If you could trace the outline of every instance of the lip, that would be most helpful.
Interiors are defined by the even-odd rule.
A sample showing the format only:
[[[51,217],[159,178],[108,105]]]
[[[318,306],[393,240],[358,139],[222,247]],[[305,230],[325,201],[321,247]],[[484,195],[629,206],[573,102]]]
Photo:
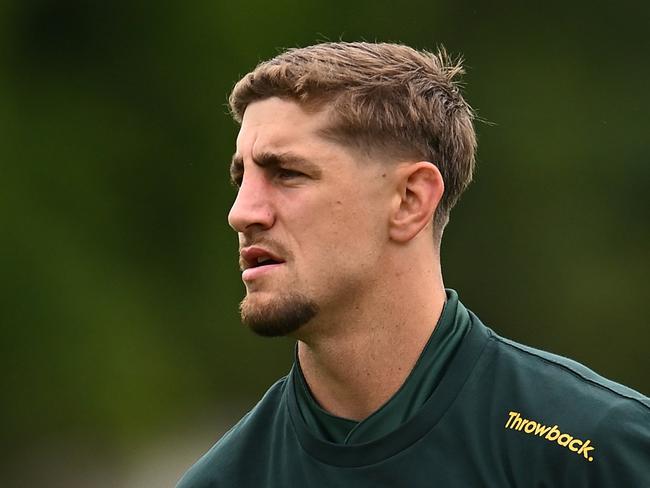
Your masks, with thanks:
[[[285,261],[274,253],[261,246],[248,246],[240,249],[240,266],[242,270],[242,277],[243,281],[251,281],[258,278],[282,265]],[[258,266],[257,261],[259,257],[267,257],[276,262],[277,263]]]
[[[276,263],[278,264],[273,264],[256,267],[248,268],[243,270],[242,275],[242,280],[245,282],[249,282],[259,278],[278,268],[285,263]]]

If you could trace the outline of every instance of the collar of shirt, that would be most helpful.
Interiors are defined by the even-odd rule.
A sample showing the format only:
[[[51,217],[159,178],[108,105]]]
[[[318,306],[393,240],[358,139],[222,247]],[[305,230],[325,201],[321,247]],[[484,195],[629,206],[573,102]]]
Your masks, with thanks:
[[[339,444],[358,444],[373,441],[396,429],[415,414],[436,389],[448,365],[470,325],[470,318],[467,309],[459,302],[457,293],[453,290],[446,289],[447,299],[440,317],[430,337],[413,369],[399,390],[381,407],[367,418],[359,422],[335,416],[324,410],[313,397],[301,371],[296,348],[294,374],[292,374],[292,384],[300,413],[309,430],[320,439]]]

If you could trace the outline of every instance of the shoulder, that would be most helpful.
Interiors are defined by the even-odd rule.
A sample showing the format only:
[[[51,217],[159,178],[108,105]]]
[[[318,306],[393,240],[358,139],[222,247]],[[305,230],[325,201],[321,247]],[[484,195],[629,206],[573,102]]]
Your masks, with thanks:
[[[275,426],[282,421],[283,411],[282,405],[288,377],[283,377],[271,386],[259,402],[240,420],[207,452],[186,472],[178,483],[177,488],[215,488],[221,486],[236,486],[236,478],[241,471],[242,462],[253,462],[261,446],[270,441]]]
[[[513,368],[511,374],[521,382],[520,387],[530,381],[535,381],[531,386],[536,394],[556,392],[569,395],[578,400],[586,399],[591,402],[593,406],[603,406],[608,405],[620,407],[622,405],[646,415],[650,415],[650,399],[641,393],[621,384],[603,377],[586,366],[571,359],[545,351],[524,345],[502,337],[488,329],[489,336],[496,344],[495,360]],[[541,386],[550,387],[550,391],[546,389],[539,390]]]
[[[546,459],[546,465],[554,467],[552,476],[590,486],[639,486],[639,482],[649,476],[650,470],[650,399],[639,392],[601,376],[584,365],[570,359],[508,340],[488,329],[493,352],[490,356],[490,365],[483,376],[498,397],[495,422],[510,452],[517,451],[518,456],[534,455],[540,459]]]

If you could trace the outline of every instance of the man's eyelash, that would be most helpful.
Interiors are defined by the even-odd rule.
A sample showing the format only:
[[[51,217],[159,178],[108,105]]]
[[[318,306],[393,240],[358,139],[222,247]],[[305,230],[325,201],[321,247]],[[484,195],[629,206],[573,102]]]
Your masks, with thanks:
[[[297,177],[305,175],[301,172],[296,170],[283,168],[278,168],[276,172],[277,176],[288,177]]]
[[[297,170],[286,168],[281,168],[279,167],[274,169],[274,176],[282,178],[295,178],[305,176],[303,172]],[[240,188],[243,181],[243,174],[232,174],[230,180],[232,186],[238,189]]]

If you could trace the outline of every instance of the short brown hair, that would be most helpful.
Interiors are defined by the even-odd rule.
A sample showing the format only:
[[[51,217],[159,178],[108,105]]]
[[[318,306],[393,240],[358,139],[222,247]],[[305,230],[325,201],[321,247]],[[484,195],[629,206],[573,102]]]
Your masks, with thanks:
[[[476,138],[473,124],[474,112],[462,96],[456,78],[464,73],[460,60],[452,61],[442,48],[436,53],[421,51],[400,44],[355,42],[328,42],[307,47],[291,49],[259,65],[236,84],[229,98],[230,109],[236,122],[241,122],[246,107],[254,101],[276,96],[295,100],[305,106],[319,109],[326,105],[333,110],[333,126],[327,130],[328,135],[345,144],[362,148],[370,153],[378,149],[384,154],[396,157],[409,157],[430,161],[440,169],[445,185],[445,190],[434,217],[434,232],[440,235],[449,218],[449,213],[471,181],[475,162]]]

